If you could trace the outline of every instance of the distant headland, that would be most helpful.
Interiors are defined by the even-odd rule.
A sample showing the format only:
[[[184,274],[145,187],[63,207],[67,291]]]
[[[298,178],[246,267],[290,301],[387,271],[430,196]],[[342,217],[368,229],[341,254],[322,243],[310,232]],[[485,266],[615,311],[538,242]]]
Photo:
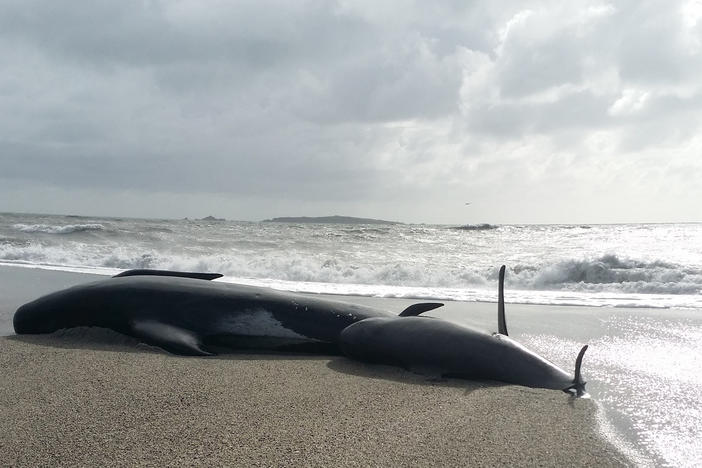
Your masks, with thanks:
[[[263,222],[295,223],[335,224],[382,224],[386,225],[403,224],[399,222],[375,219],[344,216],[333,215],[335,216],[307,217],[280,217],[263,220]]]
[[[217,218],[211,215],[205,217],[192,219],[192,221],[199,221],[218,222],[222,222],[227,220],[223,218]],[[186,217],[182,219],[184,220],[189,221],[191,220],[187,217]]]

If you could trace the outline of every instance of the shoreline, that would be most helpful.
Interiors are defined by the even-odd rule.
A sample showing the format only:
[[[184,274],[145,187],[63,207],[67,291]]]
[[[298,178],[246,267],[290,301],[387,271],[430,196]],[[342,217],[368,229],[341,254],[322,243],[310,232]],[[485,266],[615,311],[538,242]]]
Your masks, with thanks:
[[[0,336],[0,420],[0,446],[5,447],[2,461],[10,465],[63,464],[195,464],[276,465],[287,464],[359,466],[376,465],[574,465],[628,466],[633,463],[600,433],[595,401],[570,398],[562,392],[490,383],[447,379],[438,381],[387,366],[371,366],[336,356],[248,354],[241,353],[210,358],[183,358],[138,344],[131,338],[98,329],[78,329],[47,335]],[[17,306],[50,291],[89,280],[91,275],[1,266],[0,275],[0,318],[6,324]],[[494,303],[447,305],[450,313],[464,314],[467,307],[480,325],[494,322]],[[393,308],[409,300],[368,298],[371,302]],[[510,308],[517,323],[523,311],[518,307]]]

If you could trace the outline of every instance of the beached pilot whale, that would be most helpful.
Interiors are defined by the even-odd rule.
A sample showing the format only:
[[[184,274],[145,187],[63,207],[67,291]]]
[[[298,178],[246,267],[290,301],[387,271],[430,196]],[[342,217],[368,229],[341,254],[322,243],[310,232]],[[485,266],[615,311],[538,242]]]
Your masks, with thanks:
[[[340,353],[360,360],[400,365],[413,370],[466,378],[490,379],[534,387],[558,389],[583,394],[585,384],[579,372],[585,346],[578,355],[574,377],[548,361],[508,338],[504,317],[504,265],[500,271],[500,291],[498,305],[499,334],[491,334],[437,318],[418,316],[422,313],[440,307],[441,303],[419,303],[411,305],[398,315],[379,309],[350,303],[250,286],[209,281],[222,276],[215,273],[194,273],[157,270],[129,270],[111,278],[73,287],[44,296],[20,307],[14,315],[13,322],[16,334],[50,333],[65,328],[91,326],[108,328],[180,355],[212,355],[219,348]]]
[[[399,317],[390,312],[350,303],[250,286],[210,281],[223,275],[213,273],[196,273],[159,270],[129,270],[107,279],[77,286],[49,294],[22,306],[14,313],[13,324],[17,334],[51,333],[59,329],[86,326],[108,328],[180,355],[212,355],[219,348],[325,352],[340,353],[338,339],[342,330],[352,323],[372,317]],[[399,316],[415,315],[444,305],[439,303],[417,303],[403,310]]]
[[[422,373],[460,378],[494,380],[533,387],[561,390],[581,396],[585,394],[585,383],[581,374],[581,364],[587,345],[581,348],[576,360],[575,375],[571,375],[554,364],[508,337],[505,317],[504,296],[505,265],[499,271],[498,314],[498,333],[489,333],[449,321],[425,317],[409,317],[402,319],[382,317],[369,318],[351,325],[342,331],[340,341],[342,352],[349,357],[368,362],[396,365]]]

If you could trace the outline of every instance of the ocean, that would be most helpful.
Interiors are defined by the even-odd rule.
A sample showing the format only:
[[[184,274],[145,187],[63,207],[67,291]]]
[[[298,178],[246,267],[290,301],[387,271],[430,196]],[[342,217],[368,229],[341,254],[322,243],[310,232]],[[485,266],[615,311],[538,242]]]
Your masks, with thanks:
[[[303,292],[475,301],[493,301],[499,266],[507,264],[506,286],[512,302],[528,304],[702,309],[702,224],[551,225],[360,225],[265,223],[222,221],[126,219],[18,214],[0,214],[0,262],[83,272],[111,274],[129,268],[151,268],[216,272],[225,275],[224,281],[241,282]]]
[[[507,264],[506,295],[510,323],[509,304],[524,304],[516,313],[518,328],[509,330],[514,337],[570,371],[579,344],[590,343],[584,366],[590,392],[599,405],[602,429],[609,438],[629,452],[639,465],[692,466],[702,464],[702,397],[702,224],[525,225],[307,224],[195,220],[137,219],[0,213],[0,264],[110,275],[126,269],[150,268],[223,273],[222,280],[300,292],[373,297],[485,302],[495,302],[499,265]],[[567,315],[566,323],[554,326]]]

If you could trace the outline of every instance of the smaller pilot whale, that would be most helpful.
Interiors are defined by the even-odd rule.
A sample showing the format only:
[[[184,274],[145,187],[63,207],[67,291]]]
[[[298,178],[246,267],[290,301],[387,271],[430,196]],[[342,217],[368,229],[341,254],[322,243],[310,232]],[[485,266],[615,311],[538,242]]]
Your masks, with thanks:
[[[420,373],[470,379],[488,379],[532,387],[562,390],[582,397],[585,393],[585,383],[581,374],[581,364],[587,345],[582,348],[576,360],[574,376],[508,337],[505,318],[504,295],[505,266],[501,266],[499,277],[498,310],[498,333],[489,333],[466,326],[437,318],[416,316],[402,319],[383,317],[375,317],[362,320],[348,326],[341,332],[340,345],[345,355],[362,361],[400,366]]]

